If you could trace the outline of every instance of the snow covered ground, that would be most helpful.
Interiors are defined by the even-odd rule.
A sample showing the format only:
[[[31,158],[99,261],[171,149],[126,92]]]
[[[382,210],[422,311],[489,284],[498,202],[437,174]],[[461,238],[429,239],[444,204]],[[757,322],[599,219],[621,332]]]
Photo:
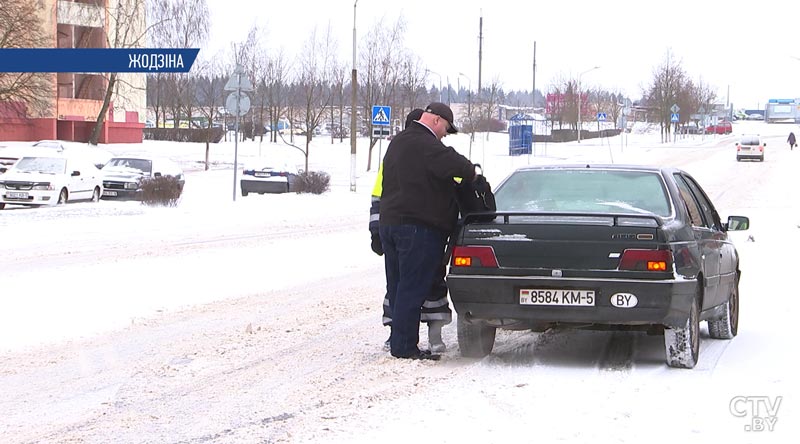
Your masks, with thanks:
[[[454,323],[443,329],[448,350],[441,362],[396,361],[380,348],[389,332],[379,324],[384,283],[381,259],[369,250],[368,208],[379,152],[385,152],[386,142],[374,148],[372,171],[366,171],[366,141],[358,141],[357,192],[349,192],[350,145],[322,137],[311,144],[310,170],[325,170],[332,175],[332,190],[322,195],[234,195],[232,142],[211,146],[212,171],[201,171],[204,145],[155,142],[102,147],[113,153],[140,151],[156,152],[180,162],[188,172],[185,194],[177,208],[147,208],[132,202],[77,203],[53,208],[0,210],[0,344],[0,433],[3,442],[249,442],[576,442],[788,442],[798,434],[798,379],[793,357],[797,305],[794,300],[792,254],[800,239],[800,205],[794,196],[800,151],[790,151],[784,139],[797,126],[736,122],[733,136],[689,136],[664,145],[653,132],[566,144],[536,144],[534,156],[508,157],[506,134],[477,135],[471,146],[467,135],[448,136],[444,141],[483,165],[489,181],[496,184],[514,168],[525,164],[602,162],[659,164],[682,167],[700,181],[724,218],[734,213],[751,217],[752,229],[735,235],[742,262],[740,334],[731,341],[710,340],[703,325],[700,360],[693,371],[666,368],[662,337],[635,333],[574,331],[499,332],[493,354],[478,361],[459,357]],[[294,148],[250,141],[238,144],[238,165],[258,155],[303,163],[303,156]],[[736,162],[733,145],[738,133],[761,133],[768,142],[765,162]]]

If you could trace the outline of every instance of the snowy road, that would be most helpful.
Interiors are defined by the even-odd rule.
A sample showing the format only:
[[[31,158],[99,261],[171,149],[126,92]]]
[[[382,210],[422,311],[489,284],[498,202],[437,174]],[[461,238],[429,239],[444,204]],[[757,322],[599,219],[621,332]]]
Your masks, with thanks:
[[[797,307],[788,250],[800,244],[800,204],[786,191],[794,188],[800,157],[774,137],[765,163],[736,162],[727,141],[700,147],[643,147],[615,153],[617,161],[669,164],[688,170],[705,187],[724,219],[729,213],[751,216],[752,229],[735,237],[742,259],[740,335],[731,341],[711,340],[704,327],[699,364],[691,371],[666,367],[662,337],[640,333],[575,331],[499,332],[493,353],[482,361],[459,357],[454,322],[443,330],[449,348],[442,362],[396,361],[380,348],[388,333],[379,323],[383,291],[382,262],[367,249],[368,186],[355,194],[338,188],[323,196],[290,195],[249,197],[235,204],[227,202],[227,172],[194,173],[188,178],[186,199],[200,199],[195,193],[219,193],[219,204],[149,210],[132,203],[77,204],[37,210],[5,210],[0,216],[0,276],[0,393],[0,437],[8,443],[69,442],[114,443],[398,442],[409,436],[420,442],[725,442],[788,442],[797,435],[800,393],[793,358]],[[737,416],[749,400],[779,402],[773,431],[753,431],[766,409]],[[605,153],[585,147],[564,161],[591,161]]]

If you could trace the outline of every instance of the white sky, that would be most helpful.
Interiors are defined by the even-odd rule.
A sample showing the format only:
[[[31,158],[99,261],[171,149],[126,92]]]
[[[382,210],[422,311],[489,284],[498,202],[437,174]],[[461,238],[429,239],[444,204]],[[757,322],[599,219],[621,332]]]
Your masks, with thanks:
[[[505,90],[530,90],[532,85],[533,45],[535,40],[537,65],[536,88],[543,92],[557,77],[574,78],[580,73],[595,66],[602,67],[582,77],[583,85],[621,91],[636,99],[650,80],[653,69],[664,61],[668,49],[679,60],[690,77],[715,87],[722,102],[728,97],[737,108],[762,108],[769,98],[800,98],[800,86],[796,81],[800,68],[800,49],[796,49],[797,34],[792,25],[790,2],[769,0],[742,3],[677,0],[655,3],[626,0],[607,2],[576,0],[571,2],[406,0],[400,2],[368,0],[359,0],[356,10],[358,39],[383,18],[386,23],[394,23],[401,15],[407,20],[406,46],[421,56],[431,70],[440,74],[442,83],[456,86],[459,72],[465,73],[477,88],[479,18],[483,15],[483,85],[499,75]],[[288,54],[296,54],[314,26],[323,31],[330,21],[344,60],[349,67],[352,60],[353,0],[296,0],[279,4],[252,0],[208,0],[212,18],[211,48],[228,48],[231,41],[242,41],[253,24],[268,29],[267,40],[271,48],[285,48]],[[431,75],[429,82],[439,84],[439,77]],[[470,82],[461,77],[462,86]]]

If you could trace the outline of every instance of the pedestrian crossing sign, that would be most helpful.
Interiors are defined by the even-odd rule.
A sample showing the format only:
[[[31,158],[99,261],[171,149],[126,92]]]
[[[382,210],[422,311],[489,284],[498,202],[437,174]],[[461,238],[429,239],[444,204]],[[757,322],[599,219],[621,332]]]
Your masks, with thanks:
[[[389,125],[391,120],[391,106],[373,106],[372,111],[372,125]]]

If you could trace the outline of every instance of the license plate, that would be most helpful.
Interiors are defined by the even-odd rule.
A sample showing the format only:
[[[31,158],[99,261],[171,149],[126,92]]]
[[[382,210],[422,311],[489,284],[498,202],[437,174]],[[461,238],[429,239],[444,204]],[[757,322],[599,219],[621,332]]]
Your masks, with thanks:
[[[267,172],[255,172],[254,175],[256,177],[270,177],[271,175],[271,173]]]
[[[27,199],[29,196],[27,192],[8,192],[7,194],[7,198],[12,199]]]
[[[119,194],[115,191],[104,190],[103,193],[104,196],[116,196]]]
[[[557,289],[521,289],[519,293],[519,303],[522,305],[539,305],[562,306],[595,306],[595,290]]]

